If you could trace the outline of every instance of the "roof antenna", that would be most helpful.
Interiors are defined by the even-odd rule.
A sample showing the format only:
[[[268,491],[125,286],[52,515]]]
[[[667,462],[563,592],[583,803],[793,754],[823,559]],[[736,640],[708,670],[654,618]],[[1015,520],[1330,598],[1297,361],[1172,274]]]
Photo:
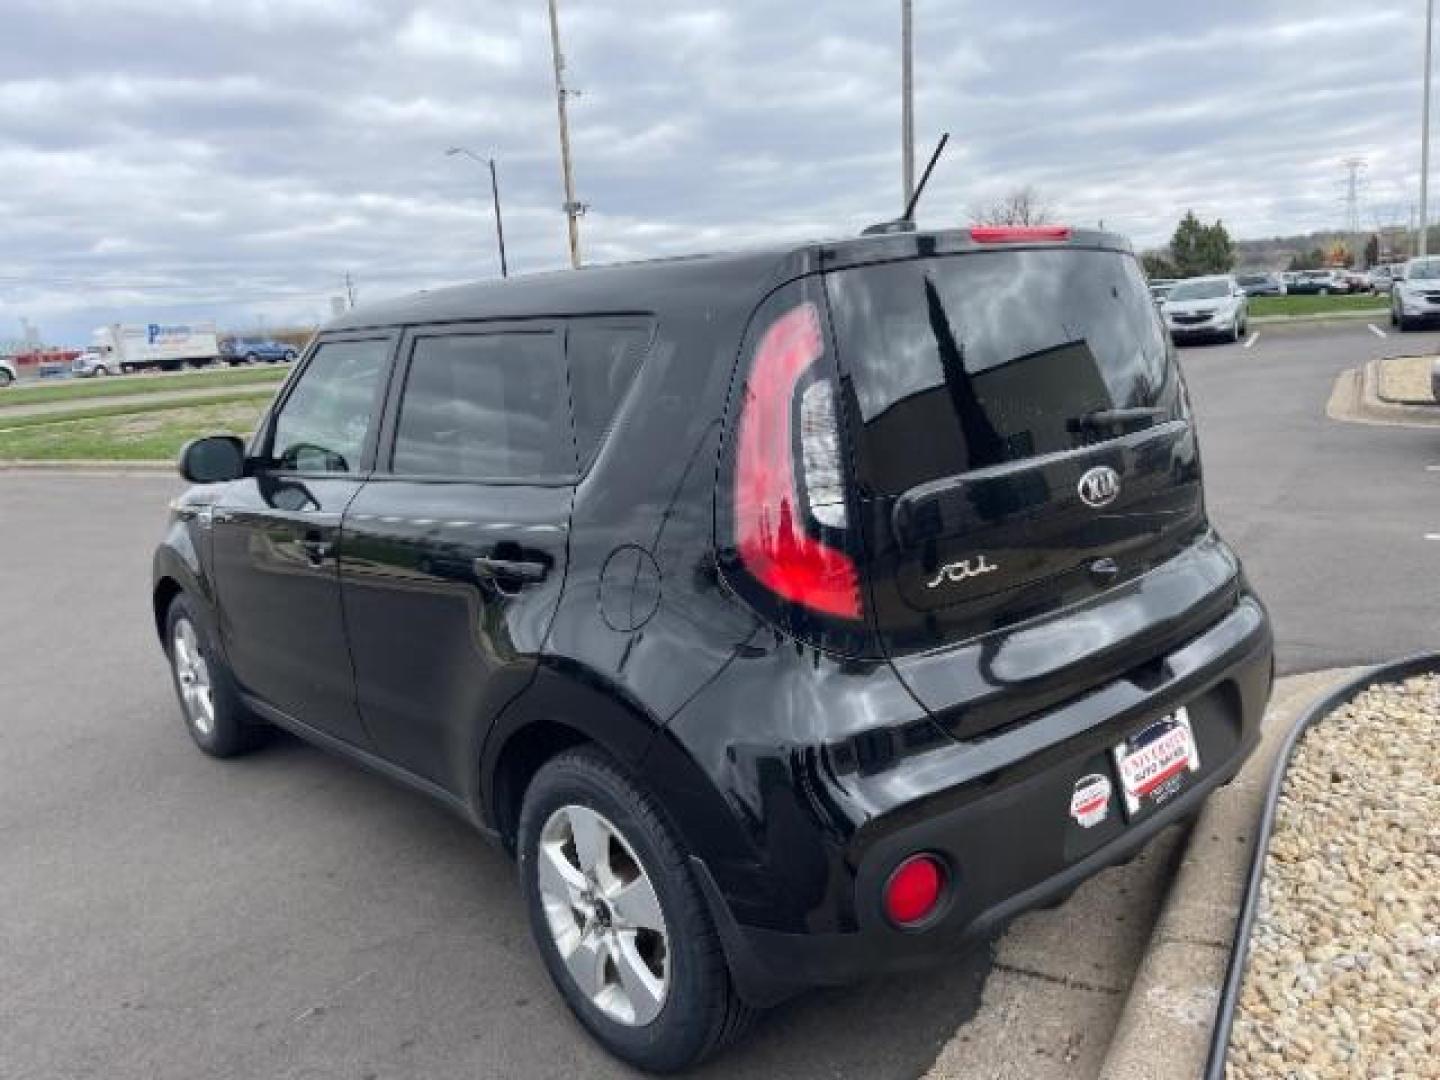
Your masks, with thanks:
[[[950,132],[943,132],[937,145],[901,218],[872,225],[864,229],[861,235],[885,235],[914,232],[916,228],[914,220],[914,213],[919,200],[925,189],[932,172],[949,140]]]

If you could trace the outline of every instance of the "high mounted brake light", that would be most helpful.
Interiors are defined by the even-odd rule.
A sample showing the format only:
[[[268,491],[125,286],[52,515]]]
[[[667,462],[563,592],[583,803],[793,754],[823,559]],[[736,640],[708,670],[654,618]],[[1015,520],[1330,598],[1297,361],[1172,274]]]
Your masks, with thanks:
[[[733,505],[736,546],[741,563],[754,579],[777,596],[818,613],[855,620],[862,615],[857,569],[851,558],[813,535],[809,519],[831,528],[844,528],[846,517],[834,401],[828,381],[809,381],[796,405],[797,390],[825,349],[816,304],[806,301],[782,314],[766,328],[756,347],[744,391],[738,426]],[[797,452],[806,490],[803,497],[797,482]],[[801,443],[797,450],[794,425],[798,413]]]
[[[977,226],[970,229],[970,236],[974,242],[984,244],[1024,243],[1043,242],[1065,242],[1071,238],[1072,230],[1069,226]]]

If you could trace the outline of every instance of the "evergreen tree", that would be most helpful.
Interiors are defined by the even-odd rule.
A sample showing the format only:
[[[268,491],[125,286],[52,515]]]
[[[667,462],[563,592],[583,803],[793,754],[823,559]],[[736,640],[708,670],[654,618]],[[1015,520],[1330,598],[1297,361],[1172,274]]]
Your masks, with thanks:
[[[1234,265],[1235,253],[1233,244],[1222,222],[1218,220],[1211,226],[1204,225],[1192,211],[1188,211],[1177,227],[1170,245],[1170,254],[1175,267],[1183,277],[1227,273]]]

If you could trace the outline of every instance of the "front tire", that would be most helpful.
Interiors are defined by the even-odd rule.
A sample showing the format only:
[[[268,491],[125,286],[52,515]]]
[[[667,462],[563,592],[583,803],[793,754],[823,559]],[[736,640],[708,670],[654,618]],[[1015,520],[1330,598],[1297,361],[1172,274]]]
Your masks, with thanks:
[[[755,1012],[736,993],[714,926],[684,854],[650,796],[604,754],[585,747],[558,755],[541,769],[525,794],[517,842],[523,891],[532,933],[552,980],[579,1021],[610,1053],[640,1068],[660,1073],[688,1068],[721,1048],[746,1029]]]
[[[187,730],[198,747],[213,758],[229,758],[249,751],[263,741],[267,729],[249,715],[240,699],[230,672],[213,647],[203,624],[196,616],[189,600],[182,594],[172,602],[166,617],[166,648],[171,664],[172,676]]]
[[[15,379],[9,370],[5,368],[0,368],[0,388],[9,387]]]

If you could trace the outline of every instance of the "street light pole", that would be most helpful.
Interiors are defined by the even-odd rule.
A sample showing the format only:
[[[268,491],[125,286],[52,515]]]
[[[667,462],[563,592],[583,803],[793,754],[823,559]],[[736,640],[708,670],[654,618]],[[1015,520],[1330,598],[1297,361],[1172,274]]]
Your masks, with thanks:
[[[1428,253],[1428,191],[1432,54],[1434,0],[1427,0],[1425,42],[1424,94],[1422,106],[1422,155],[1420,185],[1419,231],[1417,254],[1423,257]]]
[[[508,277],[508,270],[499,195],[495,160],[492,156],[488,161],[492,186],[492,195],[496,224],[498,251],[499,255],[502,278]]]
[[[508,277],[508,271],[496,167],[494,157],[483,157],[466,148],[457,146],[447,149],[446,156],[464,155],[478,163],[488,167],[490,173],[500,266],[502,278]]]
[[[913,35],[912,0],[902,0],[901,20],[902,24],[902,170],[903,206],[909,207],[914,192],[914,123],[913,100]]]

